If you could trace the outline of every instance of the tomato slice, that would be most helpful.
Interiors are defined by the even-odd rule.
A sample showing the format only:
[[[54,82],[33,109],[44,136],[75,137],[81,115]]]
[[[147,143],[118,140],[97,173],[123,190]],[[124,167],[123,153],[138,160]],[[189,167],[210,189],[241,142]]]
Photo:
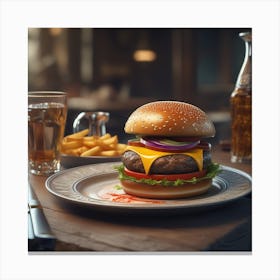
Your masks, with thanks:
[[[131,176],[137,179],[146,179],[161,180],[165,179],[171,181],[175,181],[178,179],[187,180],[191,179],[195,177],[197,178],[202,177],[206,175],[206,170],[199,171],[191,173],[177,174],[146,174],[132,171],[126,168],[125,167],[124,171],[126,175]]]

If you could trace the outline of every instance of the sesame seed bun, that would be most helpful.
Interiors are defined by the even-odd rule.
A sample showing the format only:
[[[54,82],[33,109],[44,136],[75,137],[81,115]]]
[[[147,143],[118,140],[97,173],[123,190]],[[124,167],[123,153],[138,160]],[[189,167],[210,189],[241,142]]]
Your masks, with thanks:
[[[215,134],[215,129],[212,122],[202,110],[195,106],[187,103],[175,101],[158,101],[156,102],[152,102],[144,105],[135,110],[130,116],[127,121],[124,129],[126,133],[140,135],[162,136],[179,137],[213,137]]]

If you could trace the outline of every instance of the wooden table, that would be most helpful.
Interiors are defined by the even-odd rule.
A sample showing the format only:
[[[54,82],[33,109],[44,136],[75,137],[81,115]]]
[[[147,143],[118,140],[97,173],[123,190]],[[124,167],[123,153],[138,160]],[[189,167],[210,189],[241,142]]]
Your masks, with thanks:
[[[41,203],[45,215],[53,233],[57,238],[55,251],[88,251],[111,252],[176,252],[199,251],[251,251],[251,196],[249,195],[224,206],[205,211],[181,214],[182,215],[140,216],[118,215],[102,213],[65,202],[49,193],[44,186],[46,177],[31,175],[29,179],[32,187]],[[231,164],[229,158],[229,153],[216,148],[213,152],[213,161],[236,168],[251,174],[251,164]]]

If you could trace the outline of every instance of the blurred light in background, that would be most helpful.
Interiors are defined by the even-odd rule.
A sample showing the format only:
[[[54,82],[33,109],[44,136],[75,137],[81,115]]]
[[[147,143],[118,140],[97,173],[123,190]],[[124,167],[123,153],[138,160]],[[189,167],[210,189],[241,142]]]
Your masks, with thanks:
[[[151,62],[155,60],[157,56],[156,57],[156,53],[152,50],[143,49],[141,50],[136,50],[133,55],[134,60],[138,62]]]
[[[153,49],[151,45],[151,40],[149,39],[149,35],[147,31],[141,31],[139,34],[139,40],[136,46],[136,48],[133,54],[133,59],[137,62],[152,62],[156,60],[157,56],[156,52]]]
[[[50,32],[52,36],[59,36],[62,32],[62,28],[50,28]]]

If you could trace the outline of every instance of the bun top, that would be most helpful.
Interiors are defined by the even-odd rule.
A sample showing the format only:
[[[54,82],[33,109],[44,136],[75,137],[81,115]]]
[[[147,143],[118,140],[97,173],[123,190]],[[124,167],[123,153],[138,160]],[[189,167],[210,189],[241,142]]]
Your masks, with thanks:
[[[215,128],[212,122],[202,110],[195,106],[187,103],[175,101],[158,101],[154,102],[148,103],[138,108],[129,116],[124,129],[126,133],[131,134],[158,136],[183,137],[213,137],[215,134]]]

